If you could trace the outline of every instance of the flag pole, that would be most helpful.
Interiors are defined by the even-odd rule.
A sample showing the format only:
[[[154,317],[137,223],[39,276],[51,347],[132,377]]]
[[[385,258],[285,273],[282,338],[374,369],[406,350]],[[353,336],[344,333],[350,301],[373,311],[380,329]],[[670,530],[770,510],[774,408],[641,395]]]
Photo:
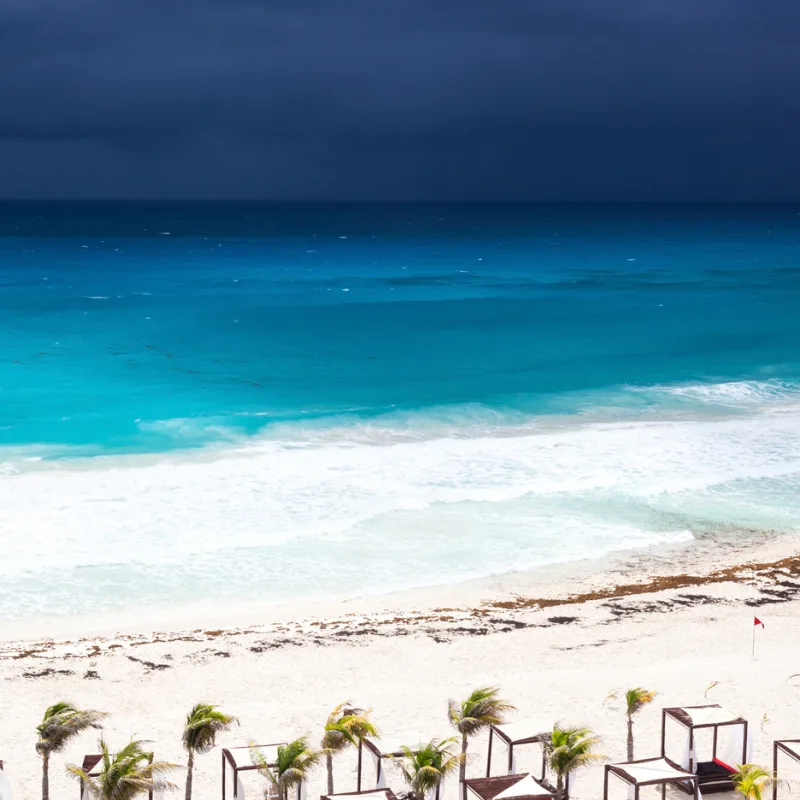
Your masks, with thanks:
[[[756,626],[754,623],[753,627],[752,642],[752,654],[751,656],[754,660],[755,650],[755,636]]]

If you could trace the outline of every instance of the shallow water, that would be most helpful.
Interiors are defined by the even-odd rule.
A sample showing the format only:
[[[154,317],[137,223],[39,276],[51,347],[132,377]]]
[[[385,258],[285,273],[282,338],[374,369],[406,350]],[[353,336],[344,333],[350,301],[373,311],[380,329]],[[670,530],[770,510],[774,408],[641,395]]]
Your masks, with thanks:
[[[718,528],[755,532],[798,528],[800,502],[800,206],[545,207],[496,206],[44,205],[0,205],[0,512],[0,618],[63,614],[209,598],[283,600],[296,596],[381,592],[602,555],[609,551],[682,540]]]

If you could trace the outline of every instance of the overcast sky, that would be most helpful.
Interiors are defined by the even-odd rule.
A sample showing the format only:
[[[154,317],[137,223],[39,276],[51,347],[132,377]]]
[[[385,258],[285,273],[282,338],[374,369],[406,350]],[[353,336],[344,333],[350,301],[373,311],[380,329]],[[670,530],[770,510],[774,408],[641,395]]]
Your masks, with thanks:
[[[800,200],[800,0],[257,0],[0,0],[0,197],[129,197],[176,198],[562,200]]]

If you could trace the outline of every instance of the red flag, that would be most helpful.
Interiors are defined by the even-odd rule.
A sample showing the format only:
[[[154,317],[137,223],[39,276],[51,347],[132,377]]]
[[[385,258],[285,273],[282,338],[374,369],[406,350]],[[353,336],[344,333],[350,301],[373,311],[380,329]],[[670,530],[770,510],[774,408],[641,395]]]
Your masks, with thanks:
[[[761,625],[762,629],[766,628],[765,627],[764,623],[756,617],[754,617],[754,626]]]

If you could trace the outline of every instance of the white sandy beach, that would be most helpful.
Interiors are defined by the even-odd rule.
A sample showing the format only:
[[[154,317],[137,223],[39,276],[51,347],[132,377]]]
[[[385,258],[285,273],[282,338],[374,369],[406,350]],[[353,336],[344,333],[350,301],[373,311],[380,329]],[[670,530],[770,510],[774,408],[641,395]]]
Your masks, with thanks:
[[[128,634],[34,640],[6,628],[0,648],[0,754],[20,800],[40,796],[40,764],[34,750],[34,730],[46,705],[61,699],[110,712],[105,732],[112,746],[133,735],[152,740],[157,757],[185,764],[179,738],[186,710],[197,701],[215,702],[241,719],[241,727],[222,736],[215,751],[198,759],[194,796],[203,800],[220,797],[220,747],[281,741],[309,732],[316,742],[331,707],[347,699],[372,707],[375,721],[384,732],[417,731],[432,738],[449,736],[445,703],[481,685],[498,685],[523,717],[543,715],[554,721],[589,726],[603,738],[601,751],[614,760],[624,760],[625,723],[620,707],[604,702],[610,690],[642,685],[660,692],[656,702],[636,719],[636,757],[659,754],[660,707],[716,702],[746,717],[755,728],[754,761],[769,764],[773,738],[800,737],[800,678],[789,678],[800,670],[800,572],[791,537],[762,544],[745,558],[740,549],[726,544],[622,557],[606,563],[602,575],[585,565],[555,574],[507,576],[465,586],[352,603],[288,619],[287,610],[263,611],[259,623],[239,621],[240,627],[212,627],[208,618],[156,635],[130,624]],[[684,575],[674,588],[653,592],[607,589],[599,599],[558,605],[555,598],[676,573],[708,574],[714,561],[726,566],[783,559],[777,566],[736,569],[705,582]],[[86,732],[50,767],[53,798],[78,797],[77,786],[66,776],[62,766],[96,750],[96,735]],[[602,796],[602,772],[599,767],[580,776],[572,797],[590,800]],[[337,764],[337,791],[354,790],[354,753],[349,753]],[[485,765],[485,736],[474,740],[468,775],[478,776]],[[324,790],[324,769],[319,769],[307,790],[311,799]],[[767,624],[757,632],[757,658],[750,655],[754,613]],[[259,781],[252,772],[245,780],[248,797],[259,796]],[[533,764],[535,748],[520,750],[520,768]],[[173,778],[182,787],[185,773],[179,769]],[[797,785],[784,796],[800,796]],[[391,773],[390,786],[403,788]]]

